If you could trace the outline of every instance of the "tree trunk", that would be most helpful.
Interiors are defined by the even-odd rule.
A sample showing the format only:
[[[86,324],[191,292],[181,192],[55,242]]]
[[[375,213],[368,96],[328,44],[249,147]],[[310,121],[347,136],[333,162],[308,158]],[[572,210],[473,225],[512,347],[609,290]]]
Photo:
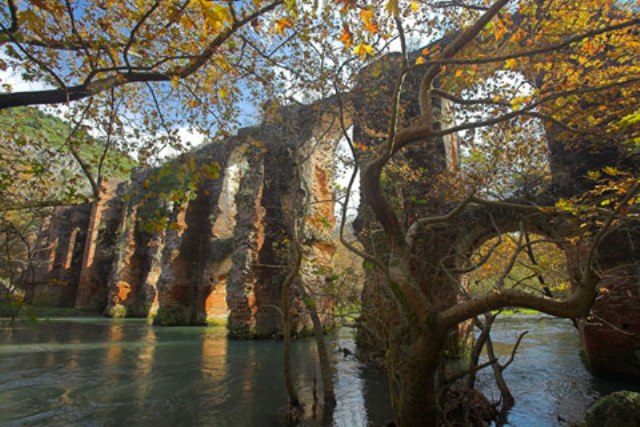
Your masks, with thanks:
[[[440,414],[438,401],[439,389],[437,381],[444,341],[441,337],[424,335],[416,339],[412,343],[390,347],[387,357],[388,363],[388,374],[392,397],[392,403],[397,425],[404,427],[425,426],[436,426],[440,424]],[[406,351],[401,350],[404,346]]]
[[[289,290],[299,269],[301,261],[301,254],[295,247],[293,260],[292,264],[283,284],[281,298],[282,296],[283,334],[284,346],[283,367],[285,384],[289,400],[290,407],[295,408],[300,408],[300,403],[291,375],[291,364],[290,360],[291,338],[290,303]]]
[[[334,390],[331,365],[326,344],[324,337],[322,325],[315,306],[315,301],[311,301],[303,284],[297,281],[298,290],[305,303],[307,309],[313,324],[313,331],[317,349],[320,367],[321,376],[323,387],[323,392],[324,402],[326,406],[334,406],[336,402]]]

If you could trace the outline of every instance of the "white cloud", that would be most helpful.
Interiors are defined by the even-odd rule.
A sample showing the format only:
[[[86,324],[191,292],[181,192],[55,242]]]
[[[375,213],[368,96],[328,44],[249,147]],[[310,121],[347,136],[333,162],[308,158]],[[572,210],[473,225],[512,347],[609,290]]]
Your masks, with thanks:
[[[0,70],[0,84],[5,85],[10,85],[11,92],[21,92],[42,90],[54,88],[42,81],[25,81],[20,74],[19,70],[9,67],[4,70]],[[0,61],[7,62],[9,58],[2,52],[0,52]],[[6,93],[4,87],[2,92]]]

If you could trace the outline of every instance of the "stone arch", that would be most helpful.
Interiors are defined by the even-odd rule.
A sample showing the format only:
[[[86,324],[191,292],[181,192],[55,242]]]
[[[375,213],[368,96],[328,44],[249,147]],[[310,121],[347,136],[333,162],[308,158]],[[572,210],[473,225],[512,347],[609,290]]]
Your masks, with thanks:
[[[207,324],[226,324],[229,313],[229,308],[227,302],[227,278],[233,264],[232,258],[233,250],[233,238],[238,211],[236,201],[236,195],[240,188],[240,184],[250,165],[246,157],[247,148],[246,144],[242,144],[232,150],[228,158],[226,167],[223,173],[221,189],[212,217],[211,236],[209,241],[208,254],[203,267],[201,282],[202,293],[199,304],[204,319]]]

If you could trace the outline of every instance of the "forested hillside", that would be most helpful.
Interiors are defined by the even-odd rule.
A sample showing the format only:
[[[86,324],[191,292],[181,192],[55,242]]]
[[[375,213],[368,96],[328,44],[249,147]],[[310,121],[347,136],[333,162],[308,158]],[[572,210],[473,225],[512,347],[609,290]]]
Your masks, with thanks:
[[[129,156],[115,150],[104,141],[92,137],[85,128],[75,129],[73,124],[35,108],[23,107],[0,112],[0,189],[0,200],[7,206],[26,200],[45,200],[72,203],[90,196],[91,186],[82,165],[95,177],[100,176],[122,178],[127,177],[135,163]]]

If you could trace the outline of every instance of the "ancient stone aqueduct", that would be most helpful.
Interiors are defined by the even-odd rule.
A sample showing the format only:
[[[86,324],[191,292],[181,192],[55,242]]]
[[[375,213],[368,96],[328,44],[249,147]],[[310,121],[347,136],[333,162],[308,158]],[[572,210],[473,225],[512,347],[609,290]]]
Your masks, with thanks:
[[[336,98],[313,105],[282,107],[258,126],[243,129],[224,143],[206,145],[177,159],[173,164],[220,165],[219,176],[202,179],[185,200],[155,197],[142,203],[153,190],[158,195],[166,189],[155,189],[153,182],[163,182],[161,168],[136,172],[128,182],[102,182],[102,198],[91,206],[59,207],[43,225],[38,243],[42,249],[30,296],[34,301],[46,300],[56,305],[99,310],[111,315],[153,316],[159,311],[179,306],[189,322],[227,323],[231,337],[267,337],[281,333],[281,284],[286,273],[289,254],[279,242],[294,239],[293,228],[302,215],[306,192],[311,195],[303,242],[308,252],[298,276],[310,289],[320,291],[331,278],[331,260],[336,248],[333,192],[336,148],[344,130],[336,115]],[[594,310],[616,329],[583,321],[582,331],[586,349],[594,364],[640,375],[640,302],[637,266],[630,271],[632,280],[612,284],[610,292],[596,302]],[[551,170],[560,193],[579,188],[584,172],[611,158],[609,151],[568,150],[548,131]],[[375,80],[366,84],[383,88],[373,95],[361,93],[358,86],[350,98],[356,112],[349,120],[355,142],[369,144],[376,142],[366,131],[380,127],[386,114],[383,99],[389,99],[389,87]],[[458,167],[456,137],[448,137],[429,152],[412,151],[406,155],[410,161],[425,161],[433,174]],[[638,248],[609,241],[609,255],[600,257],[601,264],[611,268],[639,259]],[[467,222],[463,227],[435,234],[435,239],[468,240],[483,227]],[[369,274],[363,298],[375,301],[375,274]],[[317,294],[324,313],[331,313],[332,301]],[[162,226],[149,229],[144,223],[160,216]],[[295,324],[298,331],[309,324],[303,313]],[[406,92],[410,95],[417,83],[409,75]],[[415,99],[406,99],[405,111],[417,108]],[[443,207],[434,195],[433,214]],[[366,222],[366,208],[361,207],[360,226]],[[422,191],[437,195],[437,189],[423,187]],[[437,246],[426,242],[437,259]],[[395,80],[384,73],[377,79]],[[302,302],[295,298],[293,303],[301,308]]]

